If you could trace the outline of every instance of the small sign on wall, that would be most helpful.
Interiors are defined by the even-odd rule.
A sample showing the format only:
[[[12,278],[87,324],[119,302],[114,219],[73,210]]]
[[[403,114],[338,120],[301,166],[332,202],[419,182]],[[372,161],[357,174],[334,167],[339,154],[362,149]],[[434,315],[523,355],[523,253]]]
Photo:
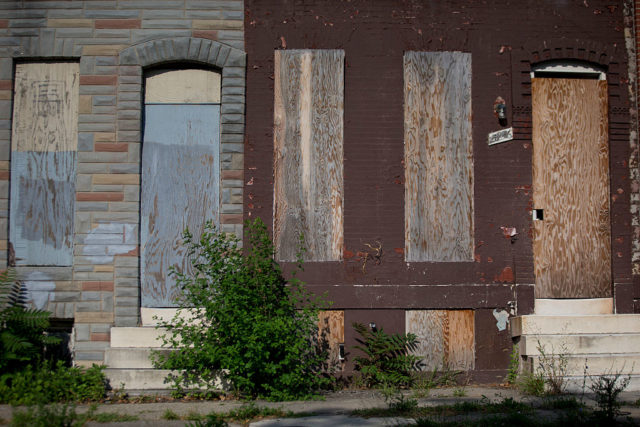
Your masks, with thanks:
[[[489,146],[513,140],[513,129],[512,127],[504,129],[494,132],[488,134],[488,144]]]

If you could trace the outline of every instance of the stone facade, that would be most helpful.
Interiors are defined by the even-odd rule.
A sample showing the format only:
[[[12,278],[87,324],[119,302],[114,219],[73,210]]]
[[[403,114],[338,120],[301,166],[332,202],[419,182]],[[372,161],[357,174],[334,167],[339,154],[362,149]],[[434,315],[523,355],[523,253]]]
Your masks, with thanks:
[[[17,267],[18,275],[25,285],[34,304],[52,312],[55,319],[74,319],[74,357],[77,364],[84,365],[103,361],[104,350],[109,344],[111,326],[135,326],[139,324],[139,253],[141,126],[143,94],[143,76],[145,68],[168,63],[187,66],[193,64],[218,70],[222,76],[221,123],[220,223],[224,231],[242,234],[242,208],[245,77],[245,60],[243,34],[243,2],[239,0],[202,1],[191,0],[117,1],[4,2],[0,7],[0,207],[0,259],[12,263],[8,231],[13,81],[14,66],[17,61],[68,60],[80,63],[79,92],[78,143],[73,267]]]

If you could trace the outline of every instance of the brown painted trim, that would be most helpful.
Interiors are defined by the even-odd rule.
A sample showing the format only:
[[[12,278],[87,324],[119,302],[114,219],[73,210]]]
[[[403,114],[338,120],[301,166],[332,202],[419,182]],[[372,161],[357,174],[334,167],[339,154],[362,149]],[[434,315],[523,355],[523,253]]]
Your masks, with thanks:
[[[333,302],[331,308],[340,310],[361,309],[470,309],[502,307],[507,310],[509,301],[517,301],[517,291],[520,287],[527,288],[533,285],[485,284],[435,285],[371,285],[306,285],[309,291],[317,295],[322,295],[326,293],[327,300]]]

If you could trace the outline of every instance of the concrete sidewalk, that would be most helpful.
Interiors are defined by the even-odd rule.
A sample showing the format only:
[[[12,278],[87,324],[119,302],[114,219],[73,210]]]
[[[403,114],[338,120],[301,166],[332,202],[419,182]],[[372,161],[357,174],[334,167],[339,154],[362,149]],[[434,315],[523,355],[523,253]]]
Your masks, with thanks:
[[[324,400],[284,402],[272,402],[258,401],[254,402],[255,406],[277,408],[303,415],[299,418],[269,419],[252,422],[251,426],[269,427],[276,426],[370,426],[411,424],[412,420],[401,418],[366,418],[349,416],[355,409],[386,408],[387,404],[380,392],[368,390],[330,392],[324,395]],[[223,401],[174,401],[150,403],[109,403],[99,404],[96,413],[116,413],[122,415],[130,415],[138,417],[137,421],[109,423],[89,422],[89,426],[151,426],[158,427],[187,425],[189,421],[162,419],[165,412],[169,410],[180,417],[196,414],[205,415],[212,412],[227,413],[231,410],[239,408],[248,403],[232,400]],[[431,390],[428,397],[417,399],[420,406],[450,405],[459,402],[502,402],[506,397],[535,405],[541,403],[543,399],[523,395],[515,388],[469,386],[464,389],[464,397],[454,397],[454,388],[440,388]],[[635,422],[640,424],[640,408],[629,405],[622,407]],[[619,400],[623,402],[636,402],[640,397],[640,392],[624,392]],[[0,418],[6,421],[11,420],[12,408],[8,405],[0,405]],[[88,411],[89,405],[78,405],[77,412]],[[585,395],[585,402],[591,407],[595,403]]]

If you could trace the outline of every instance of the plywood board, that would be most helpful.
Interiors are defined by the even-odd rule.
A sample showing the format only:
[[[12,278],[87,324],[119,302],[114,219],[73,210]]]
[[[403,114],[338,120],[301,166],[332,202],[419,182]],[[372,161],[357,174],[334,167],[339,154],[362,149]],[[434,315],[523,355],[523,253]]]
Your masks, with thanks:
[[[77,131],[79,88],[79,63],[73,62],[47,63],[25,63],[16,65],[12,141],[12,151],[58,152],[71,151],[77,151]]]
[[[424,370],[442,369],[444,365],[450,369],[467,371],[475,368],[475,344],[474,337],[475,331],[473,310],[407,310],[406,315],[406,332],[415,334],[419,340],[418,348],[412,353],[423,357]]]
[[[275,54],[274,117],[274,242],[276,246],[278,261],[292,261],[296,259],[300,234],[304,235],[307,252],[303,256],[308,261],[334,261],[342,259],[343,245],[343,148],[344,52],[337,50],[277,50]]]
[[[77,163],[77,123],[79,88],[79,67],[77,63],[63,62],[59,63],[25,63],[16,65],[12,139],[10,207],[10,240],[13,246],[17,265],[38,265],[67,266],[73,263],[73,245],[75,190]]]
[[[145,80],[145,101],[147,104],[154,103],[220,103],[221,95],[221,74],[209,70],[193,69],[184,69],[182,70],[158,70],[149,72]]]
[[[321,343],[324,340],[328,346],[329,356],[329,364],[335,368],[342,369],[342,363],[339,358],[339,345],[344,343],[344,311],[332,310],[326,310],[319,313],[319,331]]]
[[[533,134],[533,165],[534,209],[544,209],[543,220],[533,220],[534,230],[533,249],[534,253],[536,284],[535,290],[536,298],[594,298],[611,296],[611,265],[610,242],[608,124],[607,115],[607,82],[598,80],[537,78],[532,80]]]
[[[177,290],[174,279],[168,275],[171,265],[181,270],[190,268],[182,241],[182,232],[188,227],[194,236],[200,236],[205,220],[212,219],[218,223],[219,203],[219,183],[220,105],[167,105],[160,104],[145,106],[145,131],[142,154],[141,231],[141,290],[143,307],[174,307]]]
[[[473,165],[471,91],[471,54],[459,52],[406,52],[404,56],[404,92],[405,100],[404,121],[405,155],[405,261],[473,261]]]

